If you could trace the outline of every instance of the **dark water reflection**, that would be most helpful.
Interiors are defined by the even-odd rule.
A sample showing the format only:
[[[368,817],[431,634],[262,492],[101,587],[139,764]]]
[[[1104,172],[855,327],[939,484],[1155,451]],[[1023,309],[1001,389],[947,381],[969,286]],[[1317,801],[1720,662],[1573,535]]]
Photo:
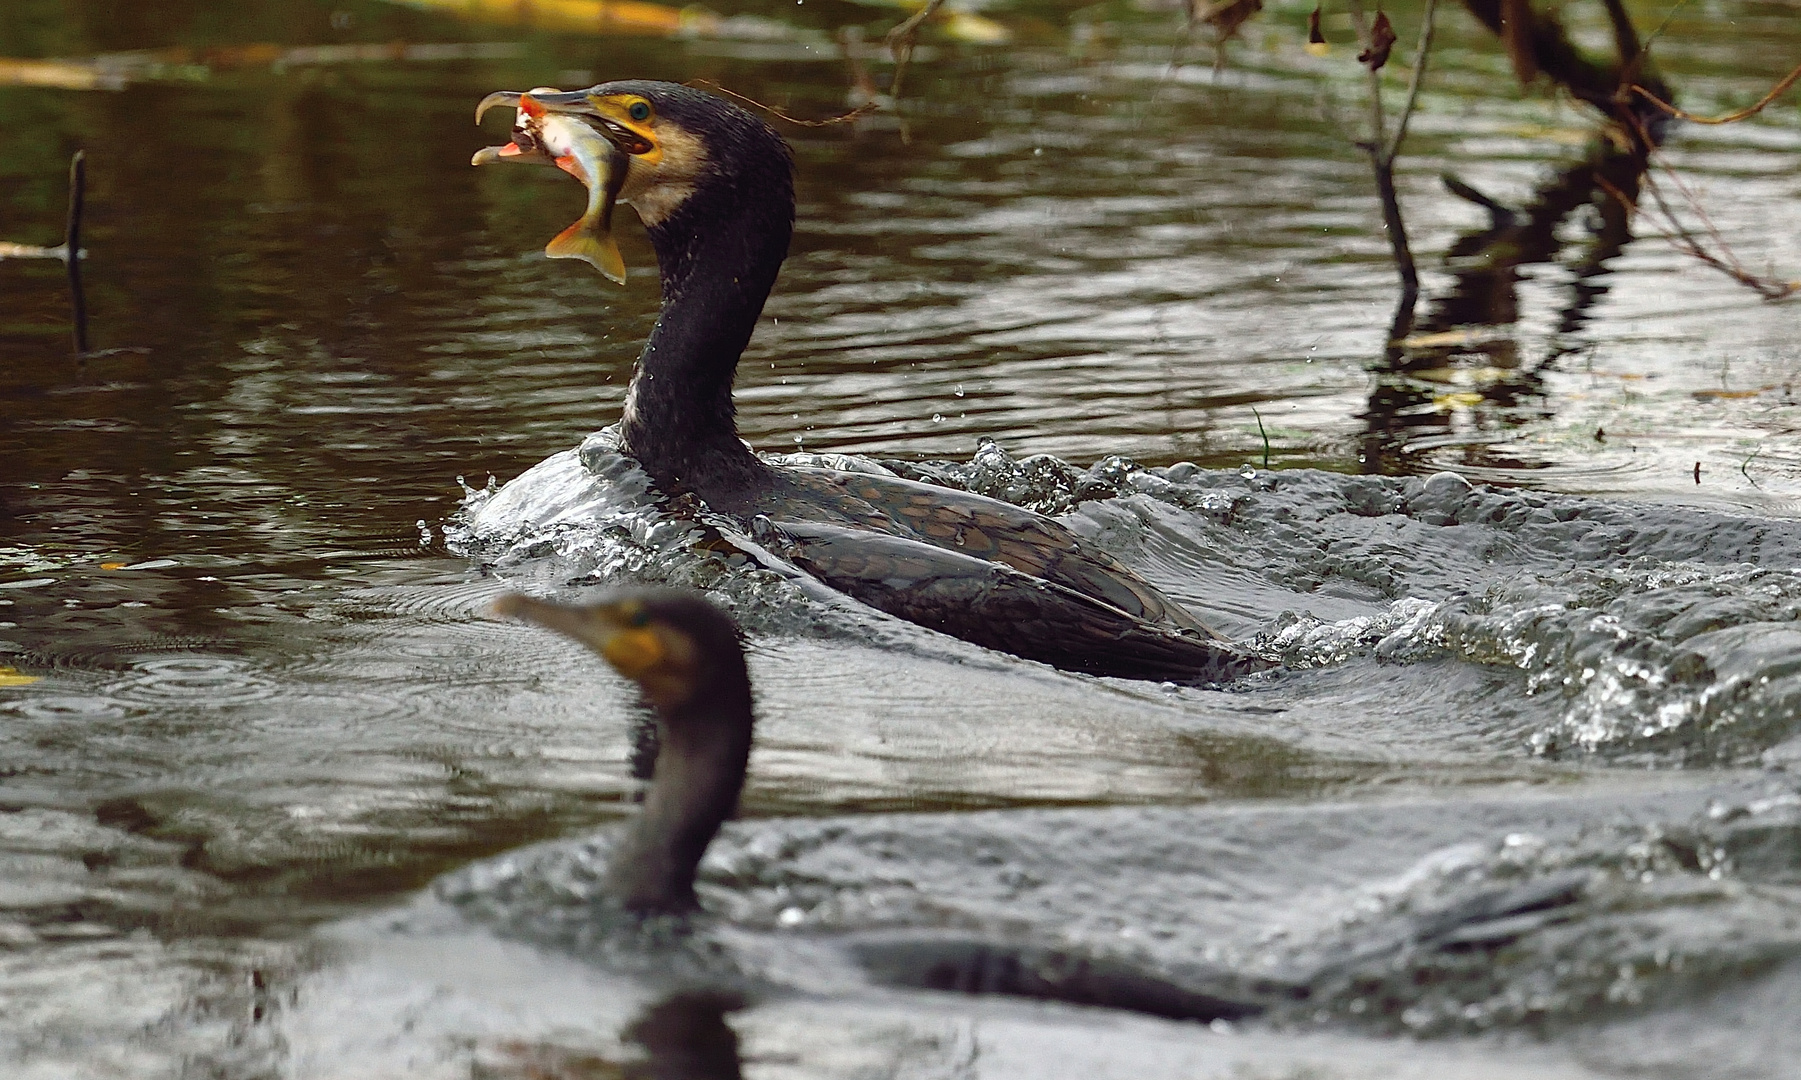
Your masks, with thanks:
[[[87,294],[94,354],[70,356],[62,268],[46,262],[0,262],[0,662],[40,681],[0,687],[1,994],[42,999],[0,1046],[23,1061],[111,1059],[169,1007],[182,1033],[169,1054],[241,1038],[245,970],[299,971],[289,932],[406,892],[467,859],[614,818],[630,795],[620,686],[577,656],[477,616],[495,586],[445,550],[442,531],[469,485],[509,477],[612,420],[657,299],[649,245],[626,229],[627,286],[615,289],[536,252],[580,210],[580,192],[551,171],[470,169],[472,104],[489,90],[626,75],[713,79],[806,116],[843,107],[843,61],[820,37],[762,44],[571,39],[466,25],[387,4],[249,4],[14,1],[0,10],[0,56],[37,57],[256,42],[519,41],[512,58],[195,70],[109,92],[0,87],[0,240],[56,243],[69,154],[89,154]],[[1375,473],[1460,472],[1503,483],[1791,513],[1801,467],[1793,410],[1794,308],[1769,305],[1626,223],[1575,185],[1592,118],[1511,90],[1491,41],[1451,19],[1401,178],[1427,291],[1414,333],[1462,336],[1389,350],[1393,281],[1362,157],[1345,136],[1362,114],[1347,55],[1315,63],[1297,52],[1301,10],[1273,9],[1217,76],[1204,56],[1172,69],[1168,12],[1031,5],[999,14],[1021,33],[1007,50],[947,46],[910,76],[910,142],[889,126],[795,130],[801,203],[796,246],[739,377],[740,423],[754,446],[964,460],[987,435],[1013,452],[1234,468],[1269,463]],[[1406,677],[1345,689],[1350,728],[1269,731],[1158,691],[893,656],[883,649],[772,634],[754,656],[772,714],[747,807],[753,815],[1289,798],[1399,787],[1569,783],[1583,770],[1497,750],[1511,715],[1438,744],[1381,719]],[[1752,125],[1679,129],[1666,151],[1747,265],[1801,268],[1801,129],[1775,109]],[[1677,15],[1657,48],[1689,108],[1720,112],[1759,95],[1801,52],[1801,31],[1784,5],[1729,3],[1730,17]],[[1433,708],[1479,711],[1517,692],[1516,680],[1471,668],[1444,677]],[[1517,209],[1570,194],[1568,212],[1499,223],[1439,185],[1443,168]],[[805,30],[885,21],[861,6],[823,3],[758,9]],[[1384,597],[1345,586],[1317,610],[1344,619]],[[1062,30],[1072,19],[1115,26],[1081,53]],[[129,1000],[142,978],[146,1015],[94,1004]]]

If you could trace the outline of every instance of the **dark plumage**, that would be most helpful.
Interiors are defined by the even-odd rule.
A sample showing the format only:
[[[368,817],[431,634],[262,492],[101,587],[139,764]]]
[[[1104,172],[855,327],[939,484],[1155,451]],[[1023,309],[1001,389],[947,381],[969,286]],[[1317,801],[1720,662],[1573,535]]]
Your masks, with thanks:
[[[670,495],[690,494],[756,533],[780,554],[824,582],[881,610],[963,639],[1069,669],[1105,675],[1199,682],[1223,681],[1270,665],[1268,660],[1236,649],[1109,554],[1049,518],[997,500],[882,475],[771,466],[752,453],[736,434],[732,394],[734,372],[789,246],[794,213],[791,154],[781,136],[742,109],[710,94],[674,84],[625,80],[571,93],[531,92],[531,108],[589,119],[595,138],[650,151],[630,154],[620,198],[638,208],[659,260],[664,303],[628,391],[620,429],[622,445]],[[496,94],[488,101],[521,99],[524,95]]]
[[[509,593],[495,602],[495,613],[532,621],[582,642],[639,685],[656,715],[658,751],[643,809],[616,850],[607,886],[626,909],[647,914],[686,914],[699,908],[693,886],[697,865],[723,822],[734,812],[747,769],[754,719],[750,684],[735,623],[699,596],[670,589],[624,589],[587,606],[571,607]]]
[[[582,642],[639,685],[656,718],[659,748],[643,809],[614,850],[606,888],[627,909],[645,916],[686,916],[700,909],[693,886],[699,861],[738,800],[745,779],[754,726],[752,694],[738,633],[730,618],[697,595],[664,588],[634,587],[616,590],[587,606],[566,606],[510,593],[495,601],[494,612],[534,622]],[[847,953],[874,979],[887,984],[926,989],[1027,997],[1103,1006],[1175,1018],[1237,1019],[1258,1014],[1272,1001],[1294,997],[1298,988],[1192,964],[1175,981],[1120,961],[1069,950],[957,933],[890,931],[843,940]]]

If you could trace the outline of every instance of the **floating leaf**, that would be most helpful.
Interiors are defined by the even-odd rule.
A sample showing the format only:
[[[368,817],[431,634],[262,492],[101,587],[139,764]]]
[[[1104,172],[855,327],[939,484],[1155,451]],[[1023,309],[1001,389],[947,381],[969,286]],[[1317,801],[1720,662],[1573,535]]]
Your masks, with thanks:
[[[45,247],[9,242],[0,242],[0,260],[11,259],[61,259],[66,255],[63,247]]]
[[[1508,336],[1503,328],[1478,328],[1462,327],[1441,331],[1423,331],[1408,336],[1395,343],[1404,348],[1413,349],[1469,347]]]
[[[1472,408],[1480,404],[1485,400],[1482,394],[1471,391],[1455,391],[1434,396],[1433,404],[1440,411],[1451,411]]]
[[[1011,40],[1012,32],[1009,28],[991,19],[976,13],[952,10],[941,16],[939,29],[942,34],[954,40],[977,44],[992,45],[1005,44]]]
[[[0,665],[0,688],[22,686],[28,685],[41,681],[41,677],[23,674],[15,668],[5,665]]]
[[[1692,396],[1699,401],[1750,399],[1755,398],[1776,387],[1771,386],[1759,389],[1739,390],[1713,389],[1693,391]]]
[[[83,90],[102,89],[120,89],[124,83],[91,62],[10,58],[0,58],[0,85],[28,86]]]
[[[504,25],[522,25],[553,32],[606,36],[643,34],[669,37],[688,32],[709,37],[717,31],[722,20],[716,15],[697,6],[688,9],[637,0],[427,0],[393,0],[405,6],[438,11],[469,20]]]
[[[1393,47],[1398,38],[1385,12],[1378,11],[1371,29],[1368,46],[1358,55],[1359,62],[1364,64],[1372,71],[1378,71],[1387,63]]]

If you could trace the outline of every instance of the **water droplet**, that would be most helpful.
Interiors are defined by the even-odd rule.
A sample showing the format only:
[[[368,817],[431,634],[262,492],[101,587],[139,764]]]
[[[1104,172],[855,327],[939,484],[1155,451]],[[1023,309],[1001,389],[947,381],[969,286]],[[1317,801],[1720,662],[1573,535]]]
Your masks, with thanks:
[[[942,414],[938,413],[934,413],[931,418],[932,423],[941,423],[944,418]]]
[[[1257,475],[1254,467],[1248,463],[1243,465],[1239,471],[1240,476],[1247,480],[1254,479]]]
[[[805,920],[805,914],[800,908],[791,906],[782,910],[778,917],[779,923],[784,926],[796,926]]]
[[[960,398],[965,397],[965,392],[964,387],[959,383],[954,390],[954,396]]]

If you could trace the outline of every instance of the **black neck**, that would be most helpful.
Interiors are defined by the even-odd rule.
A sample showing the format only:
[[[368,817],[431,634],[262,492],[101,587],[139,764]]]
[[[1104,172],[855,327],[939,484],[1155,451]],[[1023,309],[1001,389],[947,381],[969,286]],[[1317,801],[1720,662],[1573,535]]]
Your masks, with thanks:
[[[699,908],[693,887],[697,866],[718,830],[735,809],[747,769],[753,726],[751,692],[741,655],[731,652],[734,662],[704,685],[685,706],[658,712],[659,751],[651,787],[641,812],[615,854],[610,873],[610,888],[627,909],[644,913],[683,914]]]
[[[663,297],[661,313],[642,354],[627,397],[621,431],[624,446],[669,494],[691,491],[706,499],[710,492],[740,491],[762,485],[769,471],[737,437],[732,393],[734,373],[786,253],[792,229],[793,202],[784,159],[781,163],[784,182],[770,189],[744,191],[722,186],[700,188],[669,219],[648,229],[659,259]]]

